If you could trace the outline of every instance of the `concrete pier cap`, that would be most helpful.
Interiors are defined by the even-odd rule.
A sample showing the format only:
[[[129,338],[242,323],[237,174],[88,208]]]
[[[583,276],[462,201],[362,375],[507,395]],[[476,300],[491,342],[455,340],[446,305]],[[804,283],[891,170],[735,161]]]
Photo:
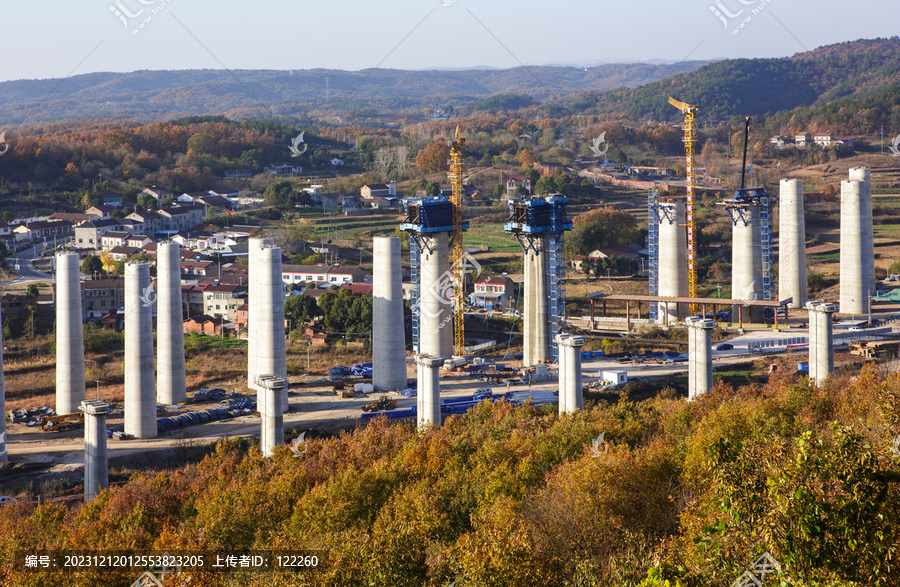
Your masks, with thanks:
[[[806,307],[809,312],[809,331],[810,335],[809,356],[809,378],[818,385],[823,384],[834,370],[833,335],[832,315],[840,309],[837,304],[813,301],[807,303]]]
[[[98,399],[83,400],[80,405],[80,410],[85,414],[84,423],[84,495],[85,501],[91,501],[101,490],[109,487],[108,473],[108,461],[106,427],[106,417],[110,410],[110,406],[106,401]]]
[[[417,354],[415,358],[418,376],[417,401],[417,420],[419,429],[423,430],[431,426],[440,426],[441,422],[440,403],[440,390],[439,369],[443,362],[441,358],[424,354]]]
[[[713,385],[712,340],[712,331],[715,327],[715,322],[710,319],[695,317],[690,317],[683,322],[688,329],[688,336],[689,348],[688,353],[689,381],[688,398],[692,400],[709,391]]]

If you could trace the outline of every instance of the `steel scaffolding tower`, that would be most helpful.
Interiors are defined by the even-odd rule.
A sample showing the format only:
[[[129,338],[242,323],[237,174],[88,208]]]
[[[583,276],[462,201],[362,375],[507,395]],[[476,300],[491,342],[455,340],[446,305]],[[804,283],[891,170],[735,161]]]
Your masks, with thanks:
[[[762,289],[763,300],[775,300],[772,264],[772,248],[773,240],[771,219],[771,207],[774,198],[762,188],[737,189],[734,196],[722,203],[734,224],[740,221],[746,225],[751,223],[749,208],[753,206],[759,206],[759,226],[762,263],[761,267]],[[732,298],[736,294],[732,292]]]
[[[531,250],[539,254],[544,253],[535,246],[535,241],[546,238],[546,273],[549,278],[545,294],[549,317],[550,341],[554,361],[558,361],[559,351],[555,336],[563,330],[565,318],[565,295],[564,232],[572,229],[572,223],[566,217],[566,198],[561,194],[553,194],[548,196],[517,199],[509,201],[510,221],[505,226],[505,231],[513,233],[525,252]],[[532,284],[525,283],[526,288]]]
[[[410,233],[410,241],[409,245],[410,255],[410,274],[412,287],[410,292],[412,328],[412,348],[414,353],[419,353],[419,318],[420,314],[419,303],[420,297],[419,293],[420,279],[420,252],[419,235],[414,233]]]
[[[454,213],[452,201],[444,197],[409,199],[403,201],[406,215],[400,229],[410,234],[410,267],[412,283],[411,301],[412,307],[413,350],[419,353],[421,311],[420,304],[423,294],[422,288],[421,255],[423,251],[434,253],[429,247],[429,237],[442,232],[452,234],[454,229]],[[469,223],[462,221],[461,230],[468,230]],[[441,297],[446,293],[440,290]],[[443,287],[440,283],[432,285]]]
[[[763,292],[763,299],[768,301],[775,300],[772,266],[772,228],[770,220],[771,208],[770,198],[764,191],[760,190],[759,198],[760,208],[760,221],[762,256],[762,270]]]
[[[661,221],[658,204],[659,204],[658,191],[651,188],[648,192],[648,239],[649,261],[649,295],[653,296],[657,296],[659,291],[658,276],[659,244],[658,239],[659,224]],[[649,314],[651,322],[656,322],[658,308],[657,304],[650,304]]]

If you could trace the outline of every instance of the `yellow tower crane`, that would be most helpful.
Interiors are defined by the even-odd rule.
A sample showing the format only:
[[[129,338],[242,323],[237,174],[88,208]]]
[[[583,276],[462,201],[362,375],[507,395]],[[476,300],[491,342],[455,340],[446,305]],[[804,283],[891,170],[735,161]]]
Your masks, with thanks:
[[[698,111],[698,106],[679,101],[669,96],[668,103],[679,109],[685,116],[683,128],[686,157],[686,208],[689,297],[697,298],[697,244],[696,223],[694,217],[694,148],[696,140],[695,134],[696,126],[696,115]],[[697,315],[697,303],[691,303],[690,308],[691,315]]]
[[[465,143],[465,139],[460,137],[460,130],[458,125],[451,147],[449,178],[452,190],[451,201],[453,209],[453,227],[451,257],[451,268],[453,273],[454,289],[453,305],[454,317],[454,355],[463,356],[465,346],[464,319],[465,261],[463,257],[462,235],[463,231],[462,200],[462,147]]]

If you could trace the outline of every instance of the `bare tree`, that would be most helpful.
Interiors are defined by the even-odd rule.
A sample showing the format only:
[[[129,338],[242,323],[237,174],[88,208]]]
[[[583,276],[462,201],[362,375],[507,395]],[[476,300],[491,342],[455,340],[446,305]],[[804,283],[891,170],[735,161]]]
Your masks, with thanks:
[[[375,171],[385,178],[392,164],[393,164],[394,154],[393,150],[389,148],[383,148],[377,150],[374,155],[374,163]]]
[[[394,149],[399,174],[401,178],[405,176],[409,163],[409,155],[410,151],[408,146],[402,145],[404,146],[399,146]]]

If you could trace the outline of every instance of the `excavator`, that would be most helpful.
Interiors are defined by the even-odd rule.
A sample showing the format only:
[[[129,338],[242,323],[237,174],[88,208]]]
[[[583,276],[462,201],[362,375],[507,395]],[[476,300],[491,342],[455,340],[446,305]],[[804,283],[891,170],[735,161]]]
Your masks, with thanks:
[[[370,402],[366,404],[362,408],[364,412],[374,412],[392,410],[397,408],[397,400],[388,398],[387,396],[383,396],[376,401]]]

